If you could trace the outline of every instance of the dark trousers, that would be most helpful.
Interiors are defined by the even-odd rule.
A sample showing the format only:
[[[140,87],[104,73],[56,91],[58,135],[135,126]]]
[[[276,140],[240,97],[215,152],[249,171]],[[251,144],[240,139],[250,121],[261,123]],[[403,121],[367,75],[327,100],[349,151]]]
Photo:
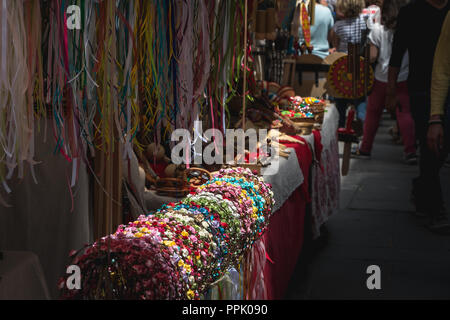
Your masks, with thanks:
[[[428,124],[430,112],[430,92],[419,92],[411,90],[410,95],[411,113],[415,123],[416,139],[418,140],[420,152],[419,162],[420,174],[417,178],[413,179],[413,194],[416,201],[416,210],[427,213],[431,216],[438,216],[444,205],[439,174],[450,148],[450,123],[447,119],[450,117],[449,106],[449,99],[447,99],[447,106],[446,121],[444,122],[445,140],[445,146],[443,151],[439,157],[427,147],[427,138]]]

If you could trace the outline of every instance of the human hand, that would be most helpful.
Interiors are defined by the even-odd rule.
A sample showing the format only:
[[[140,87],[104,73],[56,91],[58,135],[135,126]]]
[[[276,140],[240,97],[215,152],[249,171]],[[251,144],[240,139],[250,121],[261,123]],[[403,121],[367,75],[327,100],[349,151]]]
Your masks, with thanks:
[[[439,157],[440,154],[444,144],[444,136],[443,125],[440,123],[434,123],[429,125],[427,136],[427,140],[428,148],[432,151]]]
[[[386,96],[385,105],[387,110],[392,113],[393,112],[395,112],[397,107],[398,103],[397,95],[396,94],[395,89],[388,89]]]

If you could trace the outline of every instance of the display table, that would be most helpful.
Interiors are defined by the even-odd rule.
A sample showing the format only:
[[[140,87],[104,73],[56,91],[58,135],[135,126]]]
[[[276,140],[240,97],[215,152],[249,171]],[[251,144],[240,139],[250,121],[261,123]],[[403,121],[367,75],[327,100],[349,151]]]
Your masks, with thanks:
[[[302,248],[304,239],[305,218],[307,205],[310,201],[309,188],[309,177],[310,171],[313,161],[313,154],[309,144],[287,143],[283,143],[288,147],[294,149],[304,177],[303,183],[291,193],[288,199],[284,202],[279,210],[275,212],[271,219],[269,228],[263,238],[269,262],[266,262],[264,272],[265,285],[268,299],[282,299]],[[297,137],[296,138],[306,142],[305,138]]]
[[[314,131],[312,135],[300,137],[309,144],[305,145],[284,143],[287,147],[294,148],[297,154],[299,163],[304,176],[304,181],[300,187],[293,192],[289,198],[274,215],[264,238],[267,254],[271,261],[266,263],[264,271],[264,278],[266,283],[267,295],[269,299],[282,299],[288,286],[289,281],[293,272],[304,241],[304,220],[308,203],[311,203],[312,236],[316,239],[320,234],[320,228],[328,219],[331,214],[338,208],[340,177],[337,133],[338,115],[335,106],[328,106],[321,131]]]
[[[312,135],[295,137],[307,143],[303,144],[293,143],[282,143],[296,151],[291,153],[290,159],[296,155],[297,165],[293,165],[291,161],[280,161],[280,173],[285,172],[292,168],[292,172],[296,172],[297,167],[301,169],[302,177],[297,185],[287,180],[279,179],[280,175],[277,180],[286,182],[272,186],[276,199],[284,199],[282,203],[278,203],[275,212],[270,221],[269,227],[262,240],[256,243],[251,251],[240,265],[239,272],[233,270],[219,282],[215,284],[207,294],[205,299],[283,299],[303,245],[305,228],[304,220],[307,212],[307,205],[309,204],[312,223],[311,229],[314,239],[320,235],[319,231],[321,226],[338,207],[340,177],[337,133],[338,113],[334,105],[329,105],[327,110],[321,132],[315,131]],[[273,177],[264,177],[271,184]],[[276,196],[280,191],[284,196]]]
[[[321,148],[321,152],[315,152],[317,161],[312,170],[312,175],[311,179],[312,183],[311,189],[312,207],[312,230],[314,239],[320,237],[320,228],[339,207],[340,181],[339,152],[337,135],[339,114],[337,110],[334,106],[330,108],[325,116],[323,128],[320,132],[315,132],[314,136],[315,140],[314,145],[314,149]]]
[[[7,251],[3,253],[3,258],[0,262],[0,300],[48,300],[50,297],[43,272],[37,256],[31,252]]]
[[[263,176],[267,182],[272,183],[276,202],[269,229],[262,241],[256,243],[248,260],[254,265],[246,267],[253,273],[259,272],[252,281],[254,290],[247,292],[246,298],[264,298],[275,299],[282,298],[303,244],[305,208],[311,198],[313,231],[316,237],[321,226],[337,208],[339,189],[339,166],[337,148],[337,110],[331,106],[326,113],[321,133],[302,137],[307,144],[286,144],[293,149],[288,159],[280,158],[279,174]],[[7,201],[14,207],[1,210],[0,219],[2,230],[0,234],[0,245],[9,250],[27,250],[35,252],[42,264],[50,293],[53,298],[57,297],[56,283],[68,261],[67,257],[70,250],[79,248],[92,240],[89,217],[90,210],[88,188],[87,170],[82,165],[76,186],[71,190],[68,185],[73,167],[60,157],[51,155],[54,144],[48,140],[45,144],[41,134],[36,137],[37,147],[36,159],[44,162],[36,167],[37,186],[28,171],[22,181],[15,180],[9,185],[14,191]],[[145,176],[139,169],[137,159],[133,159],[129,176],[134,188],[139,190],[136,203],[147,209],[132,214],[137,215],[146,213],[150,210],[159,208],[162,203],[172,202],[177,199],[162,198],[144,188]],[[207,295],[213,298],[231,298],[242,299],[244,295],[243,277],[245,260],[236,271],[230,271],[220,284]],[[320,144],[324,147],[319,157],[315,154]],[[17,236],[25,231],[25,236]],[[310,179],[312,184],[308,185]]]

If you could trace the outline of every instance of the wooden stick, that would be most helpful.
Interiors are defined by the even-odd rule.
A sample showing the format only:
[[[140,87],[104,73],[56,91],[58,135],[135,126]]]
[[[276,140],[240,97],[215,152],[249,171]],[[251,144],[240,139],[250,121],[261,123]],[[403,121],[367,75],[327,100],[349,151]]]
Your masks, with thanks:
[[[105,198],[104,210],[105,222],[103,228],[104,235],[107,235],[111,233],[112,227],[111,217],[112,213],[112,189],[113,191],[112,184],[112,167],[111,163],[113,158],[112,153],[112,141],[111,139],[109,145],[108,143],[106,158],[105,169],[106,167],[105,174],[105,189],[107,193]],[[109,136],[112,138],[112,135]]]
[[[96,239],[111,234],[118,225],[122,223],[121,189],[122,185],[122,171],[119,140],[114,138],[118,135],[114,120],[114,110],[117,110],[117,99],[113,96],[108,96],[108,90],[113,91],[114,87],[117,82],[117,74],[114,67],[115,55],[116,49],[114,40],[111,44],[104,44],[106,51],[109,45],[111,57],[108,57],[103,74],[104,87],[103,88],[103,96],[108,106],[104,116],[109,125],[108,138],[103,138],[102,145],[106,146],[105,150],[98,153],[95,159],[95,173],[98,174],[98,184],[96,179],[94,187],[94,235]],[[115,9],[114,4],[108,3],[105,9],[108,17],[106,29],[114,25],[113,13]],[[98,118],[95,120],[99,122],[102,120]],[[110,140],[108,144],[106,140]]]
[[[245,132],[246,128],[246,85],[247,53],[247,32],[248,30],[247,21],[248,1],[249,0],[244,0],[245,2],[244,17],[244,61],[243,82],[243,129]]]
[[[346,177],[349,171],[349,167],[351,154],[351,149],[352,143],[350,142],[345,142],[344,147],[343,158],[342,162],[341,175]]]
[[[102,151],[97,153],[96,157],[94,159],[95,166],[95,170],[94,174],[98,176],[97,177],[99,182],[97,184],[97,180],[94,181],[94,235],[95,241],[103,236],[102,227],[104,222],[103,211],[103,203],[104,193],[101,188],[104,184],[104,176],[105,178],[104,169],[104,151]]]
[[[294,85],[296,70],[296,61],[294,58],[292,63],[291,64],[291,68],[290,66],[291,70],[290,75],[289,86],[294,87],[295,83]]]
[[[119,225],[123,223],[122,218],[122,183],[123,172],[122,167],[122,157],[120,147],[120,141],[117,139],[114,146],[115,150],[113,158],[113,167],[112,165],[113,173],[112,171],[113,177],[113,187],[112,200],[119,201],[113,203],[112,218],[112,228],[111,232],[114,232]]]
[[[315,8],[316,0],[311,0],[310,3],[310,26],[313,26],[315,22]]]
[[[364,96],[367,96],[368,94],[369,75],[370,71],[370,48],[368,44],[366,44],[364,48]]]

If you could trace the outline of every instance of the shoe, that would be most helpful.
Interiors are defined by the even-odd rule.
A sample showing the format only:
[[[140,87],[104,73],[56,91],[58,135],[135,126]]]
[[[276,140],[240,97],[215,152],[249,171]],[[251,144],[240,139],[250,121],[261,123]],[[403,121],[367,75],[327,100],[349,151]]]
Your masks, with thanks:
[[[394,126],[389,128],[388,132],[391,136],[393,141],[396,142],[400,137],[399,131],[396,125],[394,128]]]
[[[431,231],[436,233],[450,235],[450,224],[446,215],[441,215],[431,219],[430,224],[429,222],[428,227]]]
[[[362,152],[359,148],[354,151],[354,153],[352,150],[352,156],[353,158],[364,159],[371,159],[371,155],[370,153]]]
[[[418,162],[418,158],[416,154],[414,153],[410,153],[405,155],[404,160],[407,165],[416,165]]]

